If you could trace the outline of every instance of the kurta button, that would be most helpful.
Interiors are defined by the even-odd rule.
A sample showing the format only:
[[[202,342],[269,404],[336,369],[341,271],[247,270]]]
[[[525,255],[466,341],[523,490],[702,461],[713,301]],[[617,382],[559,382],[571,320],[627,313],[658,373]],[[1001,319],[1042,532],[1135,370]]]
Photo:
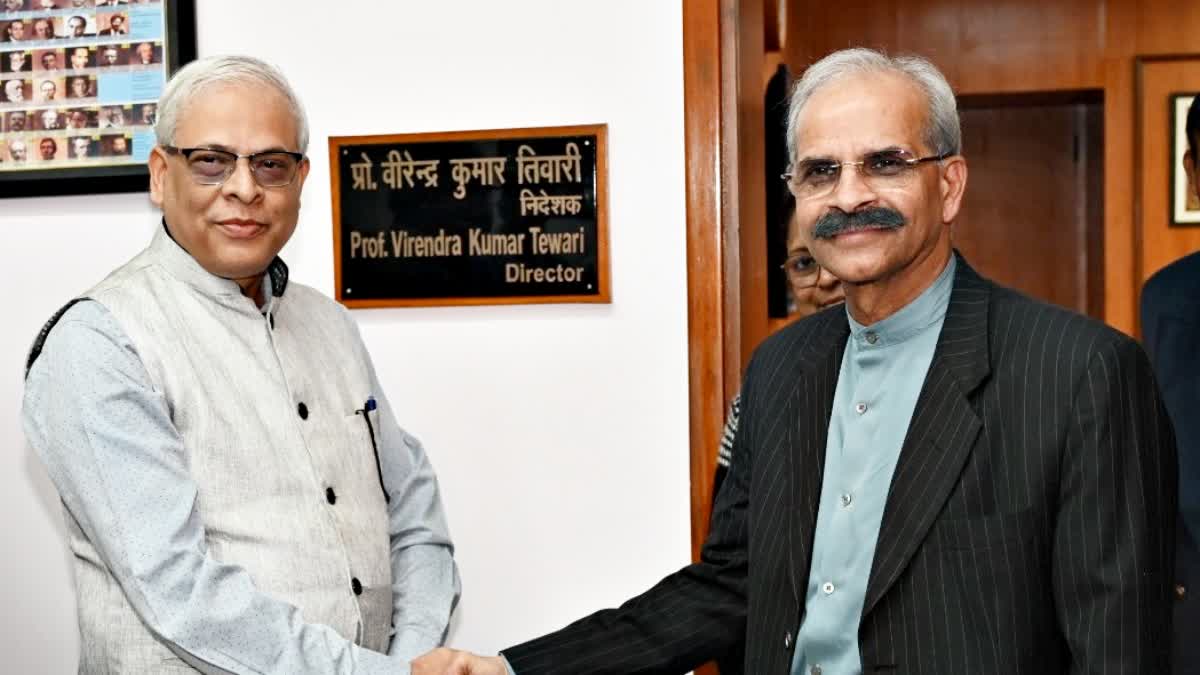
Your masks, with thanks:
[[[336,503],[336,495],[332,487],[328,487],[325,494],[328,502],[331,505]]]
[[[355,595],[362,595],[363,589],[361,582],[356,578],[352,578],[352,589]]]
[[[785,649],[790,649],[791,645],[791,638],[790,631],[785,631],[784,641],[784,645]]]
[[[835,589],[834,584],[830,582],[825,582],[822,587],[822,591],[827,595],[831,595]]]
[[[878,335],[874,332],[865,332],[865,338],[868,343],[872,345],[876,344],[878,340]]]
[[[305,403],[300,402],[297,409],[299,415],[302,420],[306,420],[308,416],[308,409]]]
[[[863,414],[867,411],[868,407],[865,402],[860,402],[855,405],[855,410],[857,414]]]

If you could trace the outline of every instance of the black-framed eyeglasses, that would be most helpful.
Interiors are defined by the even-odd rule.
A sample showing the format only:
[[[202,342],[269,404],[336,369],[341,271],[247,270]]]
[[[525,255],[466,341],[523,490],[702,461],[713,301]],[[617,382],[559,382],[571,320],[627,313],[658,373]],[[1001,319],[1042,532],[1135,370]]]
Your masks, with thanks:
[[[823,197],[832,193],[839,182],[842,168],[849,166],[856,167],[864,181],[873,188],[885,188],[901,186],[907,183],[916,168],[923,163],[941,161],[950,157],[955,153],[945,153],[923,157],[916,157],[906,150],[889,149],[867,153],[858,161],[839,161],[823,158],[806,159],[798,163],[793,171],[782,174],[781,178],[787,182],[789,189],[797,199],[811,199]]]
[[[785,272],[789,285],[794,289],[800,290],[816,286],[822,269],[812,256],[806,253],[798,253],[788,257],[786,261],[780,266]]]
[[[182,148],[165,145],[161,147],[168,153],[180,155],[184,158],[193,179],[198,183],[204,185],[221,185],[234,173],[239,158],[247,158],[252,176],[257,184],[265,188],[281,187],[289,185],[295,180],[300,165],[306,157],[301,153],[275,150],[241,155],[223,150],[208,148]]]

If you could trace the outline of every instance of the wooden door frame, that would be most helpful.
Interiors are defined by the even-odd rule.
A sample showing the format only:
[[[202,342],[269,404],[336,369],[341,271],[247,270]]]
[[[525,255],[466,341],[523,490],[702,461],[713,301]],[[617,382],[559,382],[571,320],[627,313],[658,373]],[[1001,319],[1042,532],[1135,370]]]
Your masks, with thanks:
[[[683,0],[683,40],[688,294],[690,489],[692,558],[696,561],[708,532],[716,458],[727,405],[740,386],[742,368],[751,347],[766,334],[765,263],[765,228],[749,228],[743,233],[737,223],[764,221],[762,82],[764,42],[764,0]]]

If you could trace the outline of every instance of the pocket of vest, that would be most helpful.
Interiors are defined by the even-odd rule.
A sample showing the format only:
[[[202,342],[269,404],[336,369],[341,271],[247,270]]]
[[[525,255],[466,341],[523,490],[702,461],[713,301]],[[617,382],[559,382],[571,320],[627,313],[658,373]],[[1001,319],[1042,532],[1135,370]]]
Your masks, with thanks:
[[[361,416],[366,426],[374,458],[376,472],[379,483],[385,502],[390,504],[390,498],[383,479],[382,473],[382,469],[374,425],[372,421],[372,413],[376,414],[377,406],[374,397],[368,397],[363,407],[355,411],[356,415]]]

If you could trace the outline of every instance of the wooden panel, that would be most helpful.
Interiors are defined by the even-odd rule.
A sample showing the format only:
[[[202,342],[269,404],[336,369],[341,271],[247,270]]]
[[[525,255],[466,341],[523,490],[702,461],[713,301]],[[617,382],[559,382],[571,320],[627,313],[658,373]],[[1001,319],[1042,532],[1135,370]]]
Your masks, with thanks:
[[[1092,288],[1101,284],[1089,263],[1102,227],[1101,215],[1090,204],[1100,199],[1087,191],[1098,187],[1101,165],[1089,163],[1088,132],[1090,118],[1100,118],[1099,104],[1078,103],[977,108],[962,110],[964,153],[969,163],[969,180],[963,207],[954,229],[955,244],[974,266],[989,277],[1033,296],[1085,313],[1095,309]]]
[[[891,52],[916,53],[933,59],[960,93],[987,93],[1092,88],[1103,86],[1102,57],[1106,40],[1105,3],[1095,0],[1060,0],[1053,2],[1026,0],[996,0],[987,3],[964,0],[876,0],[827,3],[814,0],[793,0],[787,11],[789,40],[786,60],[794,67],[803,67],[830,52],[853,44],[881,48]]]
[[[1143,55],[1155,55],[1197,52],[1200,33],[1200,3],[1176,0],[1125,0],[1117,4],[1136,5],[1137,17],[1135,24],[1126,26],[1126,30],[1136,29],[1136,40],[1127,41],[1132,45],[1136,45],[1135,53]]]
[[[1145,59],[1141,61],[1138,80],[1138,196],[1140,215],[1138,222],[1140,247],[1138,281],[1143,282],[1163,266],[1189,253],[1200,249],[1200,226],[1170,227],[1171,209],[1169,198],[1173,162],[1171,154],[1169,98],[1172,93],[1200,91],[1200,55],[1184,58]]]
[[[766,55],[761,31],[752,28],[763,24],[763,0],[731,0],[729,5],[736,8],[736,34],[732,35],[731,52],[735,54],[732,77],[725,80],[726,85],[736,87],[737,104],[736,129],[726,131],[736,133],[737,150],[724,156],[737,164],[737,173],[728,179],[737,181],[736,213],[727,213],[726,224],[736,224],[739,234],[741,300],[740,360],[736,378],[727,382],[727,393],[732,395],[740,385],[740,376],[753,351],[768,334],[767,267],[767,231],[764,144],[764,89],[761,78]]]
[[[1137,335],[1137,277],[1135,214],[1133,180],[1134,152],[1133,145],[1134,113],[1133,92],[1134,68],[1131,58],[1119,57],[1106,61],[1104,138],[1105,158],[1104,194],[1105,214],[1104,247],[1105,322],[1131,335]]]
[[[708,526],[712,500],[711,487],[716,465],[716,448],[724,421],[724,332],[723,235],[721,226],[721,81],[719,0],[683,0],[684,69],[688,284],[690,472],[691,484],[691,536],[693,560],[697,560]]]

